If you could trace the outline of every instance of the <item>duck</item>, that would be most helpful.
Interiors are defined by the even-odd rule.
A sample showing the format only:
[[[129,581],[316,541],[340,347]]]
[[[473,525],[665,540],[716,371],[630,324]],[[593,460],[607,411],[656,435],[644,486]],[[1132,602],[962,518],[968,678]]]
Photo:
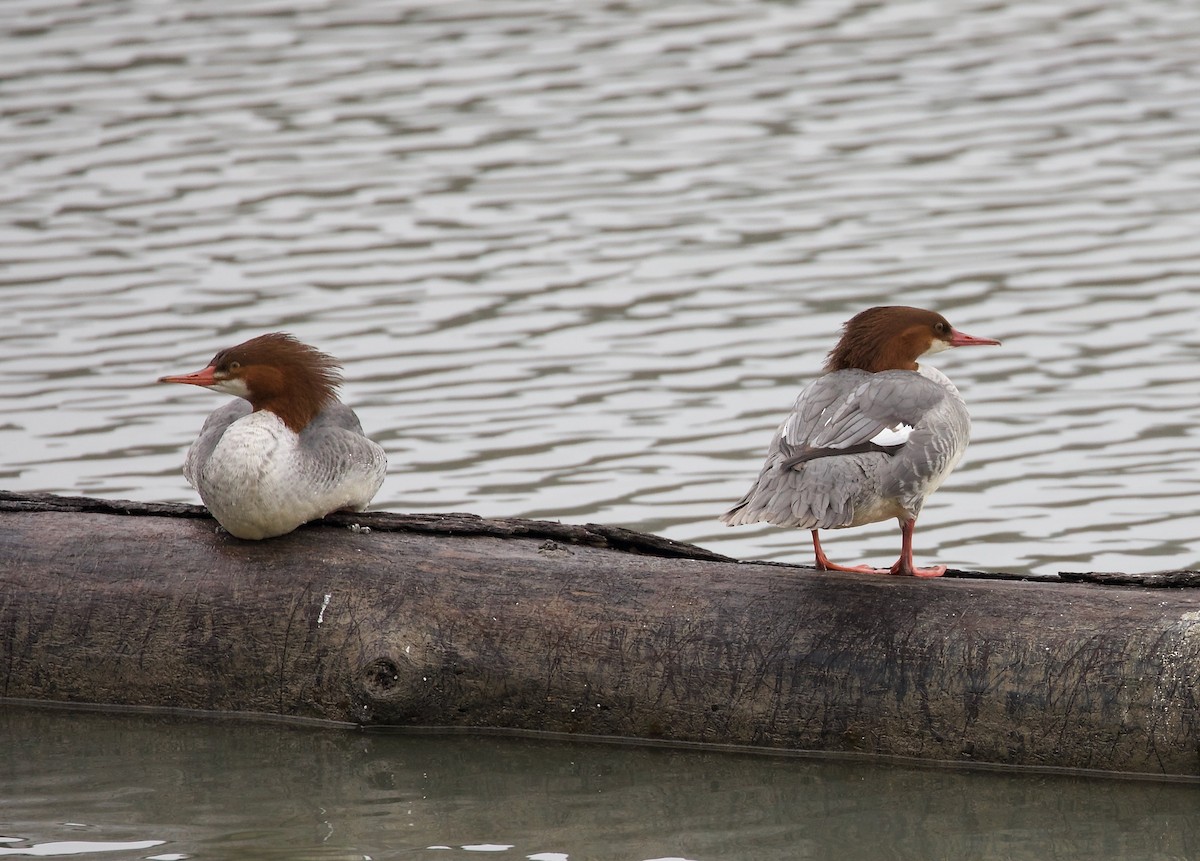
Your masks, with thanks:
[[[800,393],[792,410],[776,431],[757,479],[747,493],[719,519],[730,527],[759,522],[811,531],[817,570],[933,577],[944,576],[947,566],[916,567],[913,554],[913,532],[925,500],[940,486],[961,460],[970,437],[970,417],[960,392],[942,372],[917,360],[952,348],[1000,344],[999,340],[969,335],[956,329],[938,312],[907,306],[882,306],[865,309],[845,323],[841,337],[826,359],[822,374]],[[830,561],[821,547],[819,530],[855,527],[895,517],[901,529],[901,555],[889,569],[842,565]]]
[[[222,528],[239,539],[259,540],[288,534],[302,524],[339,510],[365,510],[381,486],[388,466],[384,449],[365,435],[356,413],[339,400],[337,391],[342,383],[341,364],[334,358],[282,331],[261,335],[220,351],[198,372],[160,377],[158,382],[193,385],[236,397],[209,414],[185,459],[183,474]]]

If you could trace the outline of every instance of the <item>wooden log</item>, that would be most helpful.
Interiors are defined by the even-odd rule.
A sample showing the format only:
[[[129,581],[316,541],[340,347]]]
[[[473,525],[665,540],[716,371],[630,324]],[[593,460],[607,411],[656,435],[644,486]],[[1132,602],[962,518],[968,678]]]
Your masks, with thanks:
[[[326,719],[372,725],[485,727],[907,757],[926,760],[1200,776],[1200,593],[1196,571],[1147,575],[1157,588],[1145,588],[1123,574],[1120,585],[1024,579],[962,572],[937,580],[820,572],[795,566],[733,562],[699,548],[611,527],[445,515],[339,514],[278,539],[248,543],[219,532],[199,507],[0,493],[0,695],[5,698],[196,709]]]

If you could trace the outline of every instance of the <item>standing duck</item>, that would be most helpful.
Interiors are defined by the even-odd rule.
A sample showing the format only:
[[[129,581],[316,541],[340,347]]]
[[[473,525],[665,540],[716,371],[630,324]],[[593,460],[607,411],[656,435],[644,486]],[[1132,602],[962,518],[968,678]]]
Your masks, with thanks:
[[[378,490],[387,471],[384,449],[366,437],[354,411],[338,401],[336,391],[342,380],[337,360],[283,332],[262,335],[217,353],[206,368],[195,373],[161,377],[159,382],[191,384],[238,397],[210,414],[187,455],[183,473],[220,525],[236,537],[256,540],[286,534],[302,524],[340,509],[364,510]]]
[[[917,568],[913,560],[912,539],[916,520],[927,497],[935,491],[958,463],[969,441],[970,419],[961,395],[949,379],[935,368],[918,365],[918,359],[953,347],[1000,344],[997,340],[975,337],[956,330],[939,313],[911,307],[892,306],[867,309],[846,322],[841,339],[826,360],[823,374],[800,394],[794,407],[773,438],[759,477],[745,496],[720,519],[730,526],[759,522],[811,530],[817,569],[934,577],[944,574],[947,567]],[[854,527],[891,518],[899,520],[902,538],[901,556],[890,569],[836,565],[825,556],[819,540],[819,529]]]

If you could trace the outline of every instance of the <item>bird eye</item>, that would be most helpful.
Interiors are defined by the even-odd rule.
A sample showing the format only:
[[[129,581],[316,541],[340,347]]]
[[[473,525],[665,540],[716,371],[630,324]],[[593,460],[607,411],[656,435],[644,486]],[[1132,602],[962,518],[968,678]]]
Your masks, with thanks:
[[[240,369],[241,365],[239,361],[233,361],[228,365],[229,370],[234,371]]]

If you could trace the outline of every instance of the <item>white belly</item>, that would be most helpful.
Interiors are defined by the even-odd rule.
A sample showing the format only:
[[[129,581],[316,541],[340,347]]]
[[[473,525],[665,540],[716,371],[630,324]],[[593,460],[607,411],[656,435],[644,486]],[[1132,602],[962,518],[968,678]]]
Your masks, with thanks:
[[[382,450],[367,438],[339,429],[328,429],[321,433],[348,435],[343,445],[322,445],[314,449],[271,412],[259,410],[229,425],[207,458],[198,464],[190,452],[185,472],[211,513],[226,530],[239,538],[260,539],[281,535],[337,509],[364,509],[381,485],[386,466]]]

